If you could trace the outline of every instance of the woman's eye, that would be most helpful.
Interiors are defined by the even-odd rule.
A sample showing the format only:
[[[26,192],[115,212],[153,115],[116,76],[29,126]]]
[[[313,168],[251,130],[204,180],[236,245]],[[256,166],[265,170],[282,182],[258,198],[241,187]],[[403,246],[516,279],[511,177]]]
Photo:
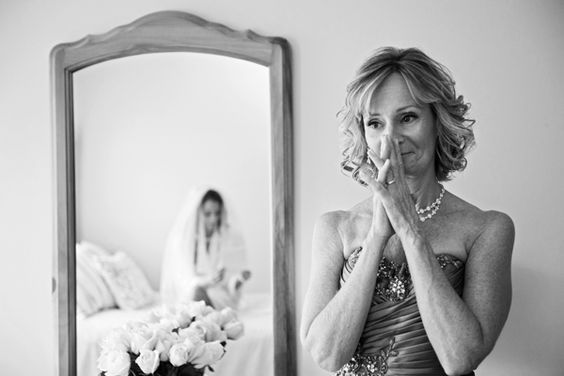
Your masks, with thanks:
[[[382,123],[381,122],[372,120],[367,123],[367,127],[377,129],[381,127],[382,125]]]
[[[401,119],[403,123],[408,123],[413,121],[418,118],[416,114],[409,113],[411,114],[407,114],[403,115]]]

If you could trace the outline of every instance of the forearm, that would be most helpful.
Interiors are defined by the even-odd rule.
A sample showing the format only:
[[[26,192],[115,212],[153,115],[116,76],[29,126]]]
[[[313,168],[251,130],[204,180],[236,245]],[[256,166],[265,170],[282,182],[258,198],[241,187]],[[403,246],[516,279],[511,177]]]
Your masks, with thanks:
[[[473,370],[489,350],[485,349],[481,325],[479,321],[452,286],[441,268],[431,247],[422,237],[414,236],[403,243],[417,299],[417,303],[426,332],[433,347],[443,367],[450,374],[466,373]]]
[[[363,244],[363,249],[346,281],[329,302],[311,322],[304,339],[304,344],[318,363],[327,370],[335,371],[351,359],[358,344],[372,300],[376,278],[376,273],[387,239],[369,236]]]

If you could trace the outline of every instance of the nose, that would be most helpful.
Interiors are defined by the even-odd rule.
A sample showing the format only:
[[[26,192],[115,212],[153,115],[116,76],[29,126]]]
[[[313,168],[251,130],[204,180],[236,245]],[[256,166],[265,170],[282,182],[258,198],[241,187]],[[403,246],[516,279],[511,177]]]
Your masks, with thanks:
[[[397,139],[400,144],[404,142],[404,137],[402,133],[401,126],[391,121],[386,123],[386,125],[384,129],[383,135],[388,136],[392,141]]]

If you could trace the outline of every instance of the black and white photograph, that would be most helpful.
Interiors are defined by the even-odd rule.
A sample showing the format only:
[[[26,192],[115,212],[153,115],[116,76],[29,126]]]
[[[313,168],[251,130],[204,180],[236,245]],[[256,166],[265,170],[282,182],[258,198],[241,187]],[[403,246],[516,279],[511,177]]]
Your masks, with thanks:
[[[0,65],[0,241],[2,245],[0,374],[70,376],[499,376],[564,376],[564,273],[563,206],[564,71],[564,3],[560,0],[445,1],[439,0],[380,1],[180,0],[69,1],[5,0],[0,3],[0,39],[4,55]]]

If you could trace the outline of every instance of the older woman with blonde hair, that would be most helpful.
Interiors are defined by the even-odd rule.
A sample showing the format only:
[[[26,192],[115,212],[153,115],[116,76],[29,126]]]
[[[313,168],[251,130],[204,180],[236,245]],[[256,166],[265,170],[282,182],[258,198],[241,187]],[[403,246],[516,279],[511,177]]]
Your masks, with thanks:
[[[467,117],[469,107],[455,91],[455,84],[446,68],[416,48],[402,49],[387,47],[379,50],[362,65],[356,77],[348,87],[345,106],[341,112],[341,130],[344,136],[342,168],[370,191],[369,197],[347,210],[326,213],[317,221],[314,232],[311,278],[304,305],[301,329],[302,342],[319,366],[340,375],[470,375],[493,348],[507,318],[511,301],[511,257],[514,239],[514,227],[510,217],[500,212],[482,210],[447,191],[441,183],[450,179],[453,172],[465,169],[467,152],[474,142],[472,127],[475,122]]]

